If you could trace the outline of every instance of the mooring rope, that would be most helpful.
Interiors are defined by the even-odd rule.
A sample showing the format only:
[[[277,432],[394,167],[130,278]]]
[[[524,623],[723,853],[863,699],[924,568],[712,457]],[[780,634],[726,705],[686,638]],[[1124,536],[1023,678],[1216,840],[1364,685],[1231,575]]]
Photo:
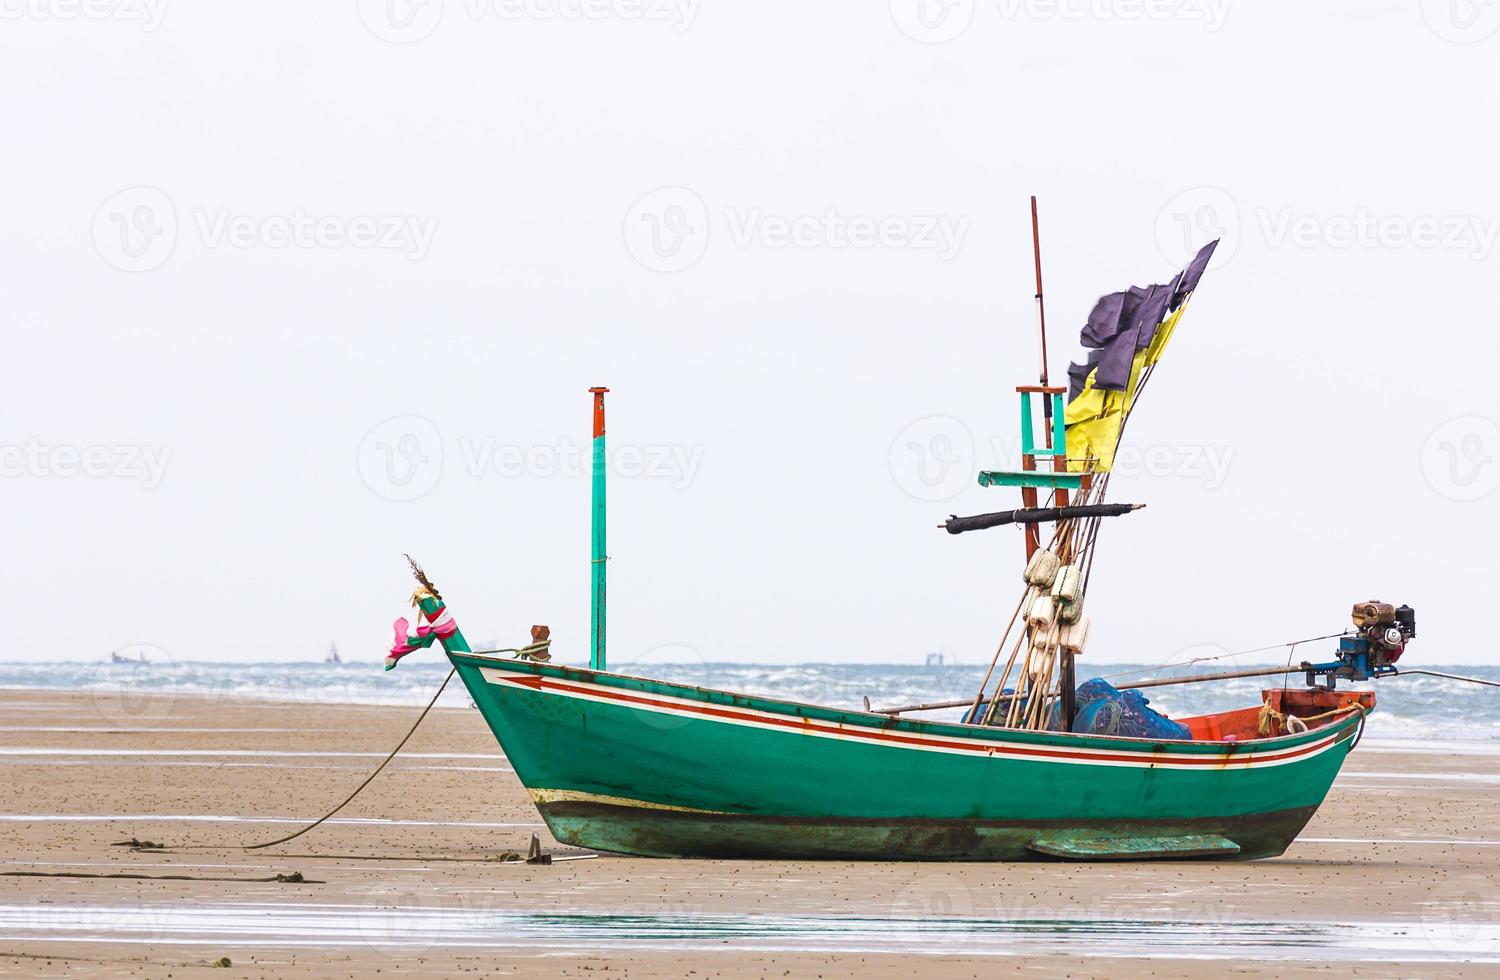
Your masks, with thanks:
[[[0,876],[44,878],[156,880],[254,883],[327,884],[322,880],[307,879],[299,872],[252,878],[236,877],[180,875],[181,874],[157,875],[134,873],[35,872],[31,871],[0,871]]]
[[[236,845],[243,850],[260,850],[296,839],[314,829],[334,816],[350,803],[378,776],[403,748],[432,709],[456,672],[457,667],[453,667],[401,740],[377,767],[339,804],[319,818],[291,834],[268,842],[248,845]],[[476,654],[510,653],[522,658],[538,658],[537,654],[546,654],[550,646],[550,639],[545,639],[517,648],[505,648],[472,652]],[[174,846],[133,840],[120,842],[120,846],[129,846],[136,850],[222,850],[222,845],[187,844]]]
[[[275,840],[258,844],[240,846],[245,850],[256,850],[266,848],[292,840],[314,829],[336,814],[360,794],[394,758],[405,745],[434,706],[445,688],[456,672],[455,666],[449,672],[436,692],[403,738],[380,764],[346,799],[320,818],[291,834]]]

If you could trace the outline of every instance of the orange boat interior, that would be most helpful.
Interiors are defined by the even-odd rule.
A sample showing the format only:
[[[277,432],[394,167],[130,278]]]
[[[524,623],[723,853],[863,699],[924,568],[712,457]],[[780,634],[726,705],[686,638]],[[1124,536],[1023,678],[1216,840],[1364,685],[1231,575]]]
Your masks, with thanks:
[[[1194,741],[1248,741],[1279,736],[1326,726],[1342,720],[1350,713],[1362,709],[1367,712],[1375,707],[1375,692],[1358,690],[1330,691],[1319,689],[1277,689],[1263,690],[1263,705],[1176,720],[1190,728]]]

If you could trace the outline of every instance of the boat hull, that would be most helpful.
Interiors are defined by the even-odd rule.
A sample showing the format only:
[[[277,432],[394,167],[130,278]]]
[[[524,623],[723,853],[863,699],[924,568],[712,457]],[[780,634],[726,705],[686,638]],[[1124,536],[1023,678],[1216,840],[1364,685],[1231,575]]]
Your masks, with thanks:
[[[1320,806],[1355,737],[1357,716],[1306,734],[1239,743],[1164,742],[1062,733],[1027,732],[901,719],[739,695],[585,670],[453,653],[450,657],[553,835],[562,843],[646,856],[948,860],[1039,860],[1073,843],[1122,842],[1111,856],[1164,856],[1159,841],[1217,840],[1236,858],[1270,857],[1282,853]]]
[[[904,817],[897,820],[702,814],[587,801],[565,801],[537,805],[553,836],[563,842],[593,849],[653,857],[963,861],[1015,861],[1056,859],[1033,848],[1037,841],[1118,839],[1149,844],[1165,838],[1213,836],[1231,841],[1240,849],[1230,856],[1238,860],[1279,856],[1313,816],[1316,806],[1242,817],[1160,821],[1072,820],[1035,821],[964,818],[945,820]],[[1103,860],[1170,856],[1143,849],[1144,853],[1113,853]]]

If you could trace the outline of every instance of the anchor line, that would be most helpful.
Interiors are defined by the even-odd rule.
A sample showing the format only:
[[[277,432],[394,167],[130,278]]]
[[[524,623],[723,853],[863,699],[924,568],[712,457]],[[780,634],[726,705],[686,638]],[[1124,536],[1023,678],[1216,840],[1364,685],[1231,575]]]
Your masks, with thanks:
[[[268,842],[237,846],[243,850],[260,850],[296,839],[314,829],[338,813],[358,796],[384,769],[404,747],[430,712],[456,672],[453,666],[426,706],[400,741],[379,765],[340,803],[321,817],[291,834]],[[165,845],[131,840],[120,844],[139,850],[164,851],[170,849]],[[222,849],[219,845],[186,844],[173,846],[170,850],[217,850]]]
[[[312,830],[335,815],[356,798],[396,756],[407,743],[436,703],[438,699],[456,672],[456,667],[453,667],[428,703],[406,734],[391,752],[376,768],[346,799],[320,818],[291,834],[265,843],[241,846],[245,850],[259,850],[290,841]]]

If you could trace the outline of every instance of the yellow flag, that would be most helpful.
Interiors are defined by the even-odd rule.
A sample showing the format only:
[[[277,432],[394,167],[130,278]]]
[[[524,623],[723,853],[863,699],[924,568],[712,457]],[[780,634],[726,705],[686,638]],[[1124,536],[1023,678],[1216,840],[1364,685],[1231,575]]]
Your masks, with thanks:
[[[1185,309],[1185,304],[1168,317],[1159,327],[1149,346],[1134,354],[1126,391],[1101,390],[1094,387],[1098,369],[1091,371],[1080,394],[1067,405],[1065,410],[1066,442],[1069,471],[1080,472],[1090,468],[1097,472],[1107,472],[1112,468],[1125,418],[1133,405],[1143,371],[1147,366],[1155,364]]]
[[[1158,328],[1147,350],[1146,365],[1153,365],[1158,361],[1162,353],[1186,308],[1186,303],[1167,317]]]

